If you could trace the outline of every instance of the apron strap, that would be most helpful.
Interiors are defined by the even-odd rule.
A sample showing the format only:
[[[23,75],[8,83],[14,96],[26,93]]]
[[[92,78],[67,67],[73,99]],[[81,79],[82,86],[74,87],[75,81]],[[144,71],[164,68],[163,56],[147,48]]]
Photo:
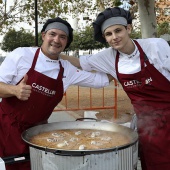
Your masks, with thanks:
[[[33,62],[31,68],[34,69],[35,67],[36,62],[40,51],[40,49],[39,47],[36,51],[35,55],[34,56]]]
[[[140,54],[141,68],[141,75],[142,79],[141,77],[142,86],[146,85],[145,84],[145,79],[146,81],[145,74],[145,61],[148,61],[148,58],[139,44],[135,39],[134,41],[136,45],[139,50]]]

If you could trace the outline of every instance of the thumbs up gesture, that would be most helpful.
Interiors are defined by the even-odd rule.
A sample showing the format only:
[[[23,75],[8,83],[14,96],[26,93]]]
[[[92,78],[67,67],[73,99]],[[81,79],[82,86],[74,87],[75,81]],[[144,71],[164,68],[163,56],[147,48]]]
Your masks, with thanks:
[[[28,100],[29,96],[30,98],[31,90],[31,86],[26,84],[28,79],[28,75],[26,74],[21,81],[17,86],[16,97],[21,100]]]

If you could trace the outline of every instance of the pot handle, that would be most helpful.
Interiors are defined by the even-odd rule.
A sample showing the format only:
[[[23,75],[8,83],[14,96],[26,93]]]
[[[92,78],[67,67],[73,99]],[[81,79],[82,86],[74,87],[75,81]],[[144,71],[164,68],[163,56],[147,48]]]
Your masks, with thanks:
[[[23,162],[30,161],[30,155],[28,154],[20,154],[22,155],[18,155],[6,157],[2,157],[2,159],[5,163],[6,164],[11,164],[19,162]]]
[[[98,121],[98,119],[92,118],[79,118],[77,119],[76,120],[76,121],[80,121],[85,120],[85,119]]]
[[[88,154],[82,151],[78,152],[68,151],[63,151],[65,152],[57,151],[57,150],[52,153],[55,155],[68,156],[83,156]]]

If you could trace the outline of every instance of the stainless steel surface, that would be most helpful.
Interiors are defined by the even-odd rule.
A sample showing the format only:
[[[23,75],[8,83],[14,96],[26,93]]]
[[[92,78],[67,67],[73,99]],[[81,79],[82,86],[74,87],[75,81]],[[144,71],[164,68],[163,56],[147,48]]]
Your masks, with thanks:
[[[82,156],[70,156],[54,155],[53,153],[40,150],[33,147],[30,147],[31,164],[31,169],[34,170],[63,170],[134,170],[137,166],[137,143],[125,149],[114,151],[102,153],[86,155]]]

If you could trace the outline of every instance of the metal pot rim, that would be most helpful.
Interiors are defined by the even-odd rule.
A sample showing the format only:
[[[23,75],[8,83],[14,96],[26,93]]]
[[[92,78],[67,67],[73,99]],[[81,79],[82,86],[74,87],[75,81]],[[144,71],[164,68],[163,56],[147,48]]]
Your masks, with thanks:
[[[119,150],[127,148],[135,144],[138,140],[138,133],[129,128],[124,126],[113,123],[100,122],[84,121],[68,121],[66,122],[57,122],[39,125],[34,127],[30,128],[23,132],[21,136],[23,140],[27,143],[32,147],[42,150],[43,150],[46,152],[51,152],[57,155],[78,156],[93,154],[108,152],[115,151],[115,152]],[[72,150],[54,149],[48,148],[36,145],[29,142],[29,139],[34,136],[38,134],[43,132],[47,132],[52,130],[56,130],[57,129],[62,129],[60,130],[69,129],[93,129],[111,131],[115,132],[119,132],[125,135],[129,135],[131,139],[131,142],[128,144],[111,148],[95,150]]]

